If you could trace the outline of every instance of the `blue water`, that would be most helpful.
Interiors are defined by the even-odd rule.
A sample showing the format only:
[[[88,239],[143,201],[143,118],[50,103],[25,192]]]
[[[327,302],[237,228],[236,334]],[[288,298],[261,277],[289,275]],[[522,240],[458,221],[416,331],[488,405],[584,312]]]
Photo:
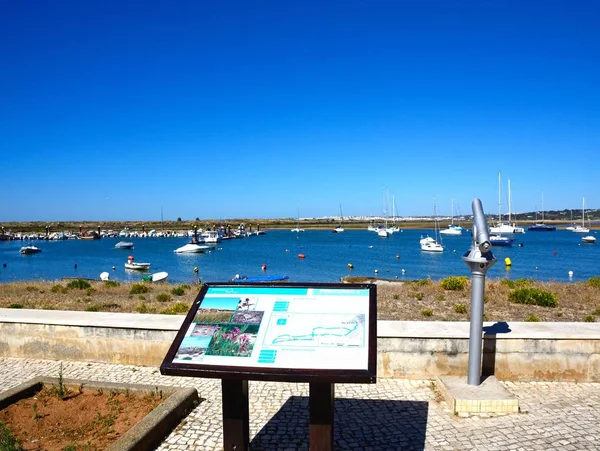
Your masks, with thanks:
[[[174,250],[190,240],[183,238],[130,238],[136,247],[132,250],[118,250],[113,247],[120,239],[108,238],[98,240],[36,241],[31,243],[43,249],[40,254],[20,255],[19,248],[27,243],[22,241],[0,242],[0,282],[24,280],[56,280],[66,277],[81,277],[97,279],[102,271],[109,271],[111,280],[140,281],[143,273],[123,269],[128,255],[133,255],[136,262],[151,262],[151,273],[165,271],[169,273],[169,281],[178,283],[213,282],[228,281],[237,274],[249,276],[266,275],[288,275],[291,282],[338,282],[340,277],[351,275],[407,280],[430,278],[437,280],[450,275],[471,275],[460,256],[470,248],[470,235],[443,238],[446,252],[438,254],[421,252],[418,240],[425,230],[406,230],[382,239],[368,230],[348,230],[337,235],[328,230],[308,230],[302,233],[293,233],[286,229],[269,231],[264,235],[224,241],[215,250],[205,254],[174,254]],[[582,281],[600,274],[600,244],[581,244],[581,235],[569,231],[559,230],[555,232],[530,232],[517,236],[513,248],[496,247],[492,250],[498,262],[488,271],[488,276],[494,278],[528,278],[544,281]],[[512,268],[507,269],[504,264],[505,257],[512,259]],[[264,263],[268,266],[264,273],[261,268]],[[305,254],[305,259],[298,258],[298,254]],[[573,271],[573,277],[569,278],[568,271]],[[350,262],[354,269],[347,268]]]

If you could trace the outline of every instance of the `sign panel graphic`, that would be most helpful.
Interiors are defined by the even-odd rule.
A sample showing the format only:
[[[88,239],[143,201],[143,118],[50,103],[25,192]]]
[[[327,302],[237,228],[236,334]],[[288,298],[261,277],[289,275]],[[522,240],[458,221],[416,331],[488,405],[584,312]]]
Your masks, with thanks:
[[[274,379],[260,375],[277,375],[289,380],[307,380],[320,375],[339,373],[339,379],[375,379],[376,294],[374,285],[322,284],[273,284],[237,284],[233,285],[209,284],[203,288],[191,309],[161,368],[162,373],[187,375],[186,371],[206,373],[210,377],[220,377],[227,373],[250,373],[257,379]]]

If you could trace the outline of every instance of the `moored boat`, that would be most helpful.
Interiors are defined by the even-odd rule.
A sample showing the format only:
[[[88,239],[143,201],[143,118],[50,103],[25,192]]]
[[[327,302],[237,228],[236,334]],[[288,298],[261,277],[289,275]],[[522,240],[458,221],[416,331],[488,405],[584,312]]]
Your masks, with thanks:
[[[23,254],[33,254],[41,252],[41,249],[37,247],[32,245],[27,245],[29,246],[24,246],[20,248],[20,253]]]
[[[143,262],[142,263],[138,262],[134,262],[134,257],[129,255],[128,260],[125,264],[124,263],[126,269],[135,270],[140,270],[144,271],[149,269],[151,265],[151,263]]]
[[[189,243],[179,248],[178,248],[173,252],[178,253],[202,253],[206,251],[214,248],[214,246],[208,245],[201,245],[193,243]]]
[[[117,249],[133,249],[134,245],[134,243],[130,242],[121,241],[114,245],[114,247]]]

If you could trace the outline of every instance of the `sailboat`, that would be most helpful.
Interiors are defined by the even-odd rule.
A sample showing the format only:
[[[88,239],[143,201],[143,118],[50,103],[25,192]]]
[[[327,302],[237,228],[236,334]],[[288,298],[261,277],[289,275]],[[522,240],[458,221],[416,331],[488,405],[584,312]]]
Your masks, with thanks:
[[[298,207],[298,214],[296,227],[291,229],[292,232],[304,232],[304,229],[299,228],[299,209]]]
[[[428,236],[420,239],[420,246],[422,251],[431,252],[443,252],[444,248],[441,243],[441,239],[439,235],[439,227],[436,210],[435,203],[434,201],[434,238]]]
[[[455,226],[454,221],[454,204],[452,199],[451,206],[451,224],[449,224],[447,229],[440,230],[440,234],[444,235],[453,236],[458,236],[462,235],[463,229],[460,225],[456,224]]]
[[[553,231],[557,230],[555,226],[551,226],[544,224],[544,216],[543,195],[543,190],[542,193],[542,219],[541,223],[537,223],[529,227],[528,228],[529,231],[533,231],[546,232]]]
[[[518,226],[513,223],[511,225],[511,199],[510,180],[508,180],[508,222],[506,223],[501,222],[501,216],[500,214],[497,226],[490,227],[490,232],[494,234],[508,234],[525,233],[524,227]],[[500,178],[500,172],[499,174],[499,180]]]
[[[498,227],[495,228],[497,231],[492,230],[495,229],[490,227],[490,233],[489,242],[494,246],[500,246],[509,247],[513,245],[513,239],[506,236],[502,236],[502,226],[505,226],[501,222],[501,174],[499,171],[498,176],[498,206],[499,210],[498,223]]]
[[[339,225],[332,230],[333,233],[340,233],[344,232],[344,228],[342,226],[343,217],[341,203],[340,206],[340,221]]]
[[[589,233],[589,228],[585,227],[585,198],[583,198],[582,205],[582,221],[581,225],[578,225],[574,227],[572,231],[576,233]]]

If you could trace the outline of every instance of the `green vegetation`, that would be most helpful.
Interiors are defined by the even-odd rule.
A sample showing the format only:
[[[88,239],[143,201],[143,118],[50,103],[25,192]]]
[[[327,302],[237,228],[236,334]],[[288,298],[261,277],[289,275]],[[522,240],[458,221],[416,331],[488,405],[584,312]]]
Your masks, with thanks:
[[[59,293],[63,294],[67,292],[67,288],[61,285],[55,285],[51,287],[51,292],[55,293]]]
[[[86,294],[88,296],[90,296],[97,291],[95,288],[91,287],[87,289]]]
[[[133,284],[130,290],[130,294],[133,295],[138,294],[142,294],[147,293],[151,291],[151,287],[147,285],[143,284]]]
[[[89,282],[82,279],[76,279],[69,282],[66,287],[68,289],[78,289],[82,290],[91,288],[91,284]]]
[[[19,303],[12,303],[8,305],[8,308],[16,309],[20,309],[24,308],[23,304]]]
[[[518,288],[511,291],[508,296],[510,302],[521,304],[536,305],[546,307],[555,307],[559,304],[557,298],[554,293],[536,288],[527,288]]]
[[[461,314],[465,314],[467,311],[467,309],[465,305],[463,304],[456,304],[455,306],[454,304],[453,310],[457,313]]]
[[[119,287],[120,285],[121,284],[117,281],[116,281],[109,280],[104,282],[105,287],[109,288],[110,287]]]
[[[600,288],[600,277],[596,276],[594,276],[587,280],[588,285],[596,288]]]
[[[150,307],[144,303],[141,303],[136,309],[137,312],[143,314],[147,314],[156,313],[156,309],[154,307]]]
[[[170,294],[166,293],[160,293],[156,296],[156,300],[159,302],[168,302],[172,300],[172,296]]]
[[[440,285],[444,290],[451,291],[463,291],[467,285],[468,279],[466,276],[452,276],[443,279],[440,281]]]
[[[174,287],[171,291],[172,294],[176,296],[183,296],[185,293],[185,289],[181,286],[177,286],[179,287]]]
[[[185,303],[181,302],[179,302],[161,312],[164,314],[174,315],[186,313],[189,309],[189,305]]]
[[[527,322],[539,322],[541,321],[539,317],[535,315],[530,315],[526,317],[524,321]]]
[[[22,441],[13,436],[12,432],[4,422],[0,422],[0,451],[23,451],[24,449],[22,443]]]
[[[34,292],[39,290],[39,288],[35,286],[27,286],[26,289],[26,291],[30,292]]]
[[[420,286],[424,286],[428,285],[432,283],[431,279],[425,278],[427,279],[413,280],[415,281],[406,282],[408,283],[415,286],[419,287]]]
[[[427,317],[431,317],[433,315],[433,311],[430,309],[424,309],[420,311],[421,316]]]
[[[101,311],[101,307],[98,305],[90,305],[85,308],[85,311],[90,312],[97,312]]]
[[[513,280],[505,279],[501,280],[501,284],[509,287],[510,288],[521,288],[530,286],[533,282],[532,280],[524,278],[518,278],[520,279]]]
[[[584,322],[595,322],[595,316],[591,314],[584,316]]]

